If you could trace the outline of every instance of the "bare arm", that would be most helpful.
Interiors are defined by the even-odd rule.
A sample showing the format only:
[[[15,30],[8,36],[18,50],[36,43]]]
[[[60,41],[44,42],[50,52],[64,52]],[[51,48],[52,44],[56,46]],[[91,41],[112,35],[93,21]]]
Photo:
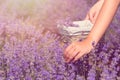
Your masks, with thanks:
[[[88,12],[85,19],[89,20],[94,24],[99,13],[102,6],[104,2],[104,0],[98,0],[91,8]]]
[[[91,31],[86,39],[80,42],[78,41],[72,42],[65,50],[64,54],[65,60],[66,62],[75,61],[77,60],[82,56],[87,53],[88,53],[93,49],[92,42],[95,41],[95,45],[97,44],[105,32],[112,20],[114,15],[115,15],[115,13],[120,3],[120,0],[104,0],[104,2],[101,9],[100,10],[99,14],[98,15],[94,25]]]
[[[119,5],[120,1],[120,0],[105,0],[99,14],[98,15],[98,16],[94,25],[94,26],[91,31],[88,37],[92,38],[92,41],[95,41],[97,44],[98,42],[103,35],[110,23],[111,22],[114,15]]]

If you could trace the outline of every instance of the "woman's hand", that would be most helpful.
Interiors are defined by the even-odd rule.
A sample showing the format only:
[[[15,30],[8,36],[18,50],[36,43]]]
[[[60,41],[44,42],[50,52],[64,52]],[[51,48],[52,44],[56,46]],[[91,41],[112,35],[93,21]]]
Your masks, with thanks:
[[[103,4],[104,0],[99,0],[90,10],[86,16],[85,20],[86,19],[90,20],[93,24],[94,24],[98,15]]]
[[[85,54],[89,53],[93,48],[92,41],[90,38],[86,38],[86,39],[80,42],[78,41],[74,42],[67,47],[64,53],[64,57],[66,62],[71,62],[72,61],[73,62],[77,60]]]

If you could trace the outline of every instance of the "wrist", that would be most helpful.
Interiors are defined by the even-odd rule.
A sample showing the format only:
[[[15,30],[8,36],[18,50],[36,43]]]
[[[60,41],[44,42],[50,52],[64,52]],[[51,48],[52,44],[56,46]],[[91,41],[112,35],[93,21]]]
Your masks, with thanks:
[[[97,39],[92,36],[91,37],[90,35],[86,38],[89,39],[90,44],[94,47],[97,45],[98,41]]]

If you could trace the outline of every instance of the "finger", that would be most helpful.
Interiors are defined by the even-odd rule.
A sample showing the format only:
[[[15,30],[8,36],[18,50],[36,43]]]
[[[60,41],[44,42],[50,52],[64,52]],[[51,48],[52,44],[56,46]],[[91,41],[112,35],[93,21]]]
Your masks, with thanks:
[[[92,13],[89,14],[90,20],[93,24],[94,18],[94,17]]]
[[[72,54],[73,54],[75,50],[74,46],[72,49],[70,49],[66,55],[66,61],[68,61],[72,59],[73,58]]]
[[[74,43],[72,43],[65,49],[64,54],[64,55],[68,54],[65,52],[67,52],[73,48],[73,47],[77,45],[73,42]]]
[[[85,20],[89,20],[89,13],[88,13],[85,18]]]
[[[66,55],[68,51],[72,48],[72,44],[70,45],[65,49],[64,54],[65,55]]]
[[[79,52],[78,55],[77,54],[73,61],[74,62],[79,59],[79,58],[83,56],[83,52]]]
[[[69,62],[73,61],[74,57],[79,53],[79,50],[77,49],[75,49],[74,52],[70,53],[72,54],[70,55],[68,60],[66,61]]]
[[[71,45],[67,47],[64,53],[64,58],[66,61],[69,57],[67,56],[69,55],[71,50],[73,50],[73,45],[71,43]]]

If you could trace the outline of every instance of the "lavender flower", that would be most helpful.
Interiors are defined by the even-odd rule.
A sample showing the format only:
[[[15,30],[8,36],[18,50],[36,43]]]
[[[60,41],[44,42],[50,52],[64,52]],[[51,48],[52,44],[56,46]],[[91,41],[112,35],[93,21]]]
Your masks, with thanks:
[[[46,31],[44,26],[42,25],[44,24],[41,19],[39,20],[38,18],[39,23],[43,26],[35,26],[25,23],[31,21],[28,19],[23,21],[20,19],[15,18],[18,17],[17,12],[15,8],[16,13],[14,18],[5,17],[0,14],[0,80],[97,80],[101,79],[106,80],[115,80],[120,79],[120,43],[120,38],[119,34],[120,32],[119,27],[120,23],[120,19],[119,12],[120,14],[120,9],[118,9],[118,11],[113,21],[105,34],[104,39],[99,42],[98,45],[96,45],[94,50],[89,53],[89,54],[85,55],[77,61],[73,63],[69,63],[69,64],[65,63],[63,56],[64,49],[71,43],[67,42],[62,42],[65,40],[64,39],[50,31]],[[65,18],[60,18],[57,20],[62,19],[61,25],[62,24],[63,24],[67,26],[77,26],[72,24],[73,19],[74,20],[78,20],[85,15],[79,12],[76,12],[76,10],[85,12],[82,7],[79,7],[80,4],[84,4],[85,3],[80,0],[72,0],[67,3],[68,5],[64,5],[63,9],[65,8],[63,11],[68,11],[65,9],[68,9],[64,7],[67,6],[72,9],[74,7],[75,11],[70,10],[65,14],[77,14],[72,17],[66,20],[63,19]],[[50,17],[50,21],[53,23],[57,21],[55,17],[57,13],[54,15],[55,19]],[[90,4],[93,3],[97,0],[91,0],[92,2],[87,1],[89,5]],[[51,27],[50,26],[49,22],[48,25],[49,19],[46,23],[47,27]],[[59,5],[63,5],[64,2],[65,1],[60,1]],[[48,9],[51,10],[50,8],[45,8],[45,13]],[[70,13],[70,11],[74,12],[76,13]],[[57,5],[59,4],[55,4],[53,1],[53,4]],[[37,13],[40,13],[37,9]],[[23,14],[21,12],[19,15]],[[3,10],[4,13],[4,7],[2,10]],[[72,4],[73,7],[70,6]],[[5,6],[7,5],[2,5]],[[44,14],[39,14],[42,15]]]

